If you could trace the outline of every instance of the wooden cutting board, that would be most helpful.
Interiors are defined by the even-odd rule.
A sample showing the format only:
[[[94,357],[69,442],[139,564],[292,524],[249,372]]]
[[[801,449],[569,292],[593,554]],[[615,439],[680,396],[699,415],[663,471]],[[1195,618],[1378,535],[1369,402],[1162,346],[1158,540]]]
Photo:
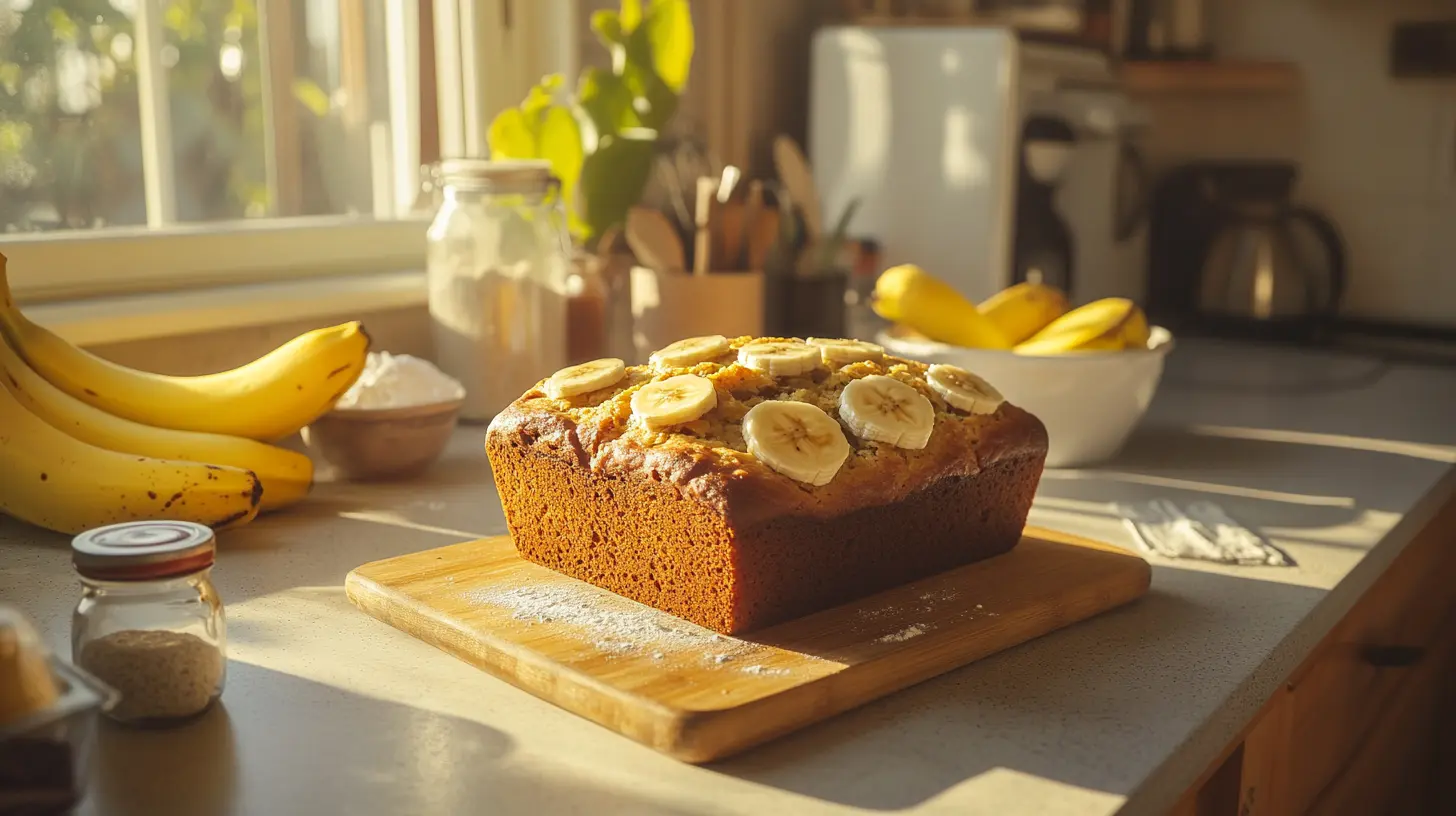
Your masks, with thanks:
[[[1150,566],[1140,557],[1109,545],[1037,528],[1028,528],[1022,542],[1010,553],[745,636],[723,636],[519,559],[508,537],[489,538],[369,563],[347,575],[346,594],[363,611],[537,696],[683,761],[700,762],[721,758],[1139,598],[1150,586]]]

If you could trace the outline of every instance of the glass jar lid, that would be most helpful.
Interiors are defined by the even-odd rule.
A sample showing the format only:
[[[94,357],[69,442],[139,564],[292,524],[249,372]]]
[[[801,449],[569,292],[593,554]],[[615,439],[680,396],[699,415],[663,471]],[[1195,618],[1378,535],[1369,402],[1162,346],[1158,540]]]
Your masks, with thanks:
[[[438,167],[438,176],[444,185],[488,191],[494,193],[538,194],[548,191],[558,180],[552,175],[550,161],[530,159],[510,160],[491,160],[475,158],[442,159]]]
[[[215,536],[210,528],[196,523],[175,521],[135,521],[110,525],[84,532],[72,539],[73,564],[78,573],[87,578],[115,581],[140,581],[185,575],[211,566],[215,560]]]

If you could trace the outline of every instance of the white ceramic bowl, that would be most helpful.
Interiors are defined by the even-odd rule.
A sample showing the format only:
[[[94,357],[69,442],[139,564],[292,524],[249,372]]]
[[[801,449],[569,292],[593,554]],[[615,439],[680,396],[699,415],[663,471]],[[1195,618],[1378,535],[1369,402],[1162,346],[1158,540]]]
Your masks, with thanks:
[[[1047,428],[1049,439],[1048,467],[1078,467],[1102,462],[1116,456],[1144,415],[1158,387],[1167,354],[1174,346],[1171,334],[1163,327],[1153,327],[1147,349],[1046,356],[1019,355],[1008,351],[963,348],[881,332],[878,340],[891,354],[928,363],[954,364],[981,376],[998,389],[1008,401],[1038,416]]]
[[[343,477],[352,481],[402,480],[418,476],[430,468],[445,450],[457,425],[459,412],[464,400],[463,398],[440,403],[388,409],[334,409],[304,428],[302,434],[305,445],[334,467]]]

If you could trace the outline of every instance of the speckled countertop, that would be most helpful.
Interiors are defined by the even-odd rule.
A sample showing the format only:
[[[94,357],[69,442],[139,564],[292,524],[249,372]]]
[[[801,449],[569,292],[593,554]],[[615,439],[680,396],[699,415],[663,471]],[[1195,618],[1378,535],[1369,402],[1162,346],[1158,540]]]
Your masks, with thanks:
[[[159,733],[102,728],[86,814],[456,813],[733,814],[891,811],[970,814],[1156,813],[1166,809],[1252,716],[1269,693],[1375,580],[1456,484],[1448,475],[1456,458],[1456,370],[1392,366],[1352,357],[1187,342],[1173,356],[1150,417],[1117,463],[1087,471],[1048,471],[1032,521],[1131,547],[1131,540],[1109,503],[1155,497],[1210,499],[1272,537],[1299,561],[1299,568],[1218,567],[1156,562],[1151,594],[1141,602],[938,678],[709,768],[679,764],[512,688],[353,609],[342,592],[344,574],[367,561],[504,531],[489,483],[478,428],[464,429],[430,478],[404,486],[321,485],[307,507],[225,536],[215,578],[228,605],[232,656],[224,705],[186,728]],[[0,519],[0,600],[18,604],[64,650],[76,591],[64,539]]]

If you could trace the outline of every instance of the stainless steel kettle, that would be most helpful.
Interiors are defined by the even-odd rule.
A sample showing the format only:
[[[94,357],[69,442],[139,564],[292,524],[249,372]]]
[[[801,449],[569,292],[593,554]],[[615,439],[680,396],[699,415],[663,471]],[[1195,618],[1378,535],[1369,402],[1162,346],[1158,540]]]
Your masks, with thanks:
[[[1262,323],[1315,323],[1334,317],[1344,292],[1346,275],[1345,247],[1338,229],[1325,214],[1290,202],[1295,172],[1292,164],[1271,162],[1226,166],[1207,180],[1209,194],[1222,210],[1221,225],[1209,245],[1201,271],[1199,311],[1210,317],[1249,320]],[[1301,231],[1314,238],[1302,240]]]

